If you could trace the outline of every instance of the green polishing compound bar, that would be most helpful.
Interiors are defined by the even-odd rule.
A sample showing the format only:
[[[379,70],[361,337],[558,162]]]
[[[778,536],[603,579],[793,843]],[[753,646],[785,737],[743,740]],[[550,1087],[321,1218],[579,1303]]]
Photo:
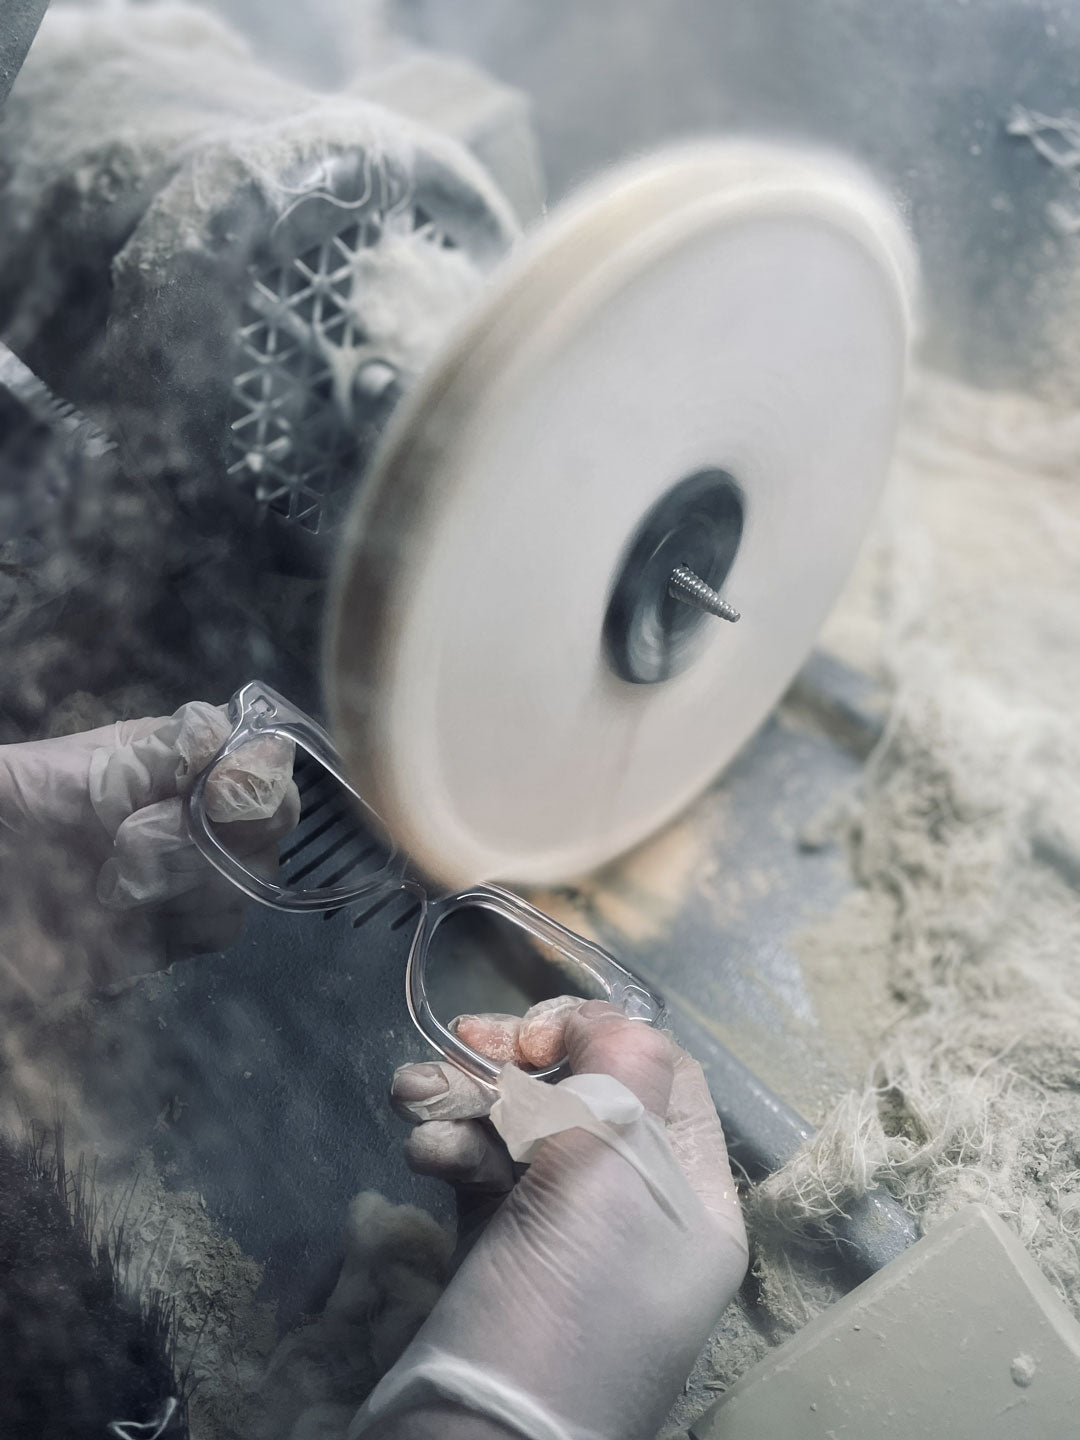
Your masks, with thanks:
[[[749,1370],[691,1430],[693,1440],[911,1440],[1060,1440],[1078,1433],[1077,1406],[1080,1401],[1080,1327],[1015,1235],[989,1210],[977,1204],[958,1211]]]

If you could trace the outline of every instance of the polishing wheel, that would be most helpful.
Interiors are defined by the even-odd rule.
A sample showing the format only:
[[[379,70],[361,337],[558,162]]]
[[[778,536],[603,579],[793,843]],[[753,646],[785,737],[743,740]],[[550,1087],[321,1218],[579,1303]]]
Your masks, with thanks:
[[[673,817],[722,769],[770,711],[804,659],[855,558],[888,465],[902,396],[915,265],[903,225],[872,183],[836,160],[759,144],[731,143],[681,149],[610,175],[548,222],[494,280],[482,303],[397,413],[346,522],[331,599],[326,675],[333,727],[351,775],[405,849],[428,875],[455,886],[493,878],[524,884],[566,880],[618,855]]]

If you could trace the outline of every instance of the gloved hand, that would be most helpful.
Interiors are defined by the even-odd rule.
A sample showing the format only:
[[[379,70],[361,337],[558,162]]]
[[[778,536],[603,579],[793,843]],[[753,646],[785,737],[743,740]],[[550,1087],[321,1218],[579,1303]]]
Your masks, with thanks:
[[[496,1093],[443,1062],[401,1067],[391,1090],[396,1107],[418,1123],[407,1148],[413,1168],[451,1180],[465,1200],[496,1211],[410,1346],[373,1393],[349,1430],[350,1440],[477,1440],[515,1435],[544,1440],[652,1440],[717,1320],[741,1283],[747,1265],[747,1244],[723,1137],[700,1067],[665,1034],[628,1019],[606,1003],[561,1000],[534,1009],[520,1027],[503,1017],[465,1017],[457,1023],[459,1036],[486,1053],[541,1065],[565,1050],[573,1076],[552,1087],[508,1064]],[[531,1165],[515,1186],[512,1157],[491,1126],[493,1122]]]
[[[185,832],[181,798],[232,730],[224,709],[193,701],[169,717],[120,722],[85,734],[0,747],[0,997],[42,999],[82,984],[103,985],[158,968],[182,956],[223,948],[234,940],[243,923],[244,897],[201,858]],[[229,847],[263,873],[273,873],[277,843],[297,822],[300,801],[292,780],[292,745],[271,735],[246,746],[216,772],[207,787],[207,810],[212,821],[228,827]]]

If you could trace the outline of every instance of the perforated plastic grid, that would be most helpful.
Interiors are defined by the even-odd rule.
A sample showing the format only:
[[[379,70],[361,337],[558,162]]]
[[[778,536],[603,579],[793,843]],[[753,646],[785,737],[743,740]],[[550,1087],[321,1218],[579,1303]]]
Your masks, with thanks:
[[[333,519],[330,498],[354,478],[363,444],[370,441],[387,417],[386,391],[398,377],[392,363],[367,356],[364,363],[365,385],[357,385],[348,353],[368,344],[359,316],[363,298],[358,292],[358,255],[380,242],[387,216],[346,214],[338,231],[285,263],[250,267],[250,285],[241,313],[229,399],[226,474],[239,490],[288,523],[318,535]],[[407,224],[434,247],[454,248],[455,242],[415,203],[404,217],[399,204],[392,209],[393,225]]]

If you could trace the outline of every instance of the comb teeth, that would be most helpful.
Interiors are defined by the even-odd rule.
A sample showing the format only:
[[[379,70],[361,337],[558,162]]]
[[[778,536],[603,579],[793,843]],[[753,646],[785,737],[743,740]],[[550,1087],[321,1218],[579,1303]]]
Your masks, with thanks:
[[[331,889],[352,883],[380,868],[384,858],[378,842],[360,825],[347,796],[326,773],[302,760],[294,772],[301,799],[301,815],[295,831],[281,850],[279,857],[279,881],[288,889]]]

